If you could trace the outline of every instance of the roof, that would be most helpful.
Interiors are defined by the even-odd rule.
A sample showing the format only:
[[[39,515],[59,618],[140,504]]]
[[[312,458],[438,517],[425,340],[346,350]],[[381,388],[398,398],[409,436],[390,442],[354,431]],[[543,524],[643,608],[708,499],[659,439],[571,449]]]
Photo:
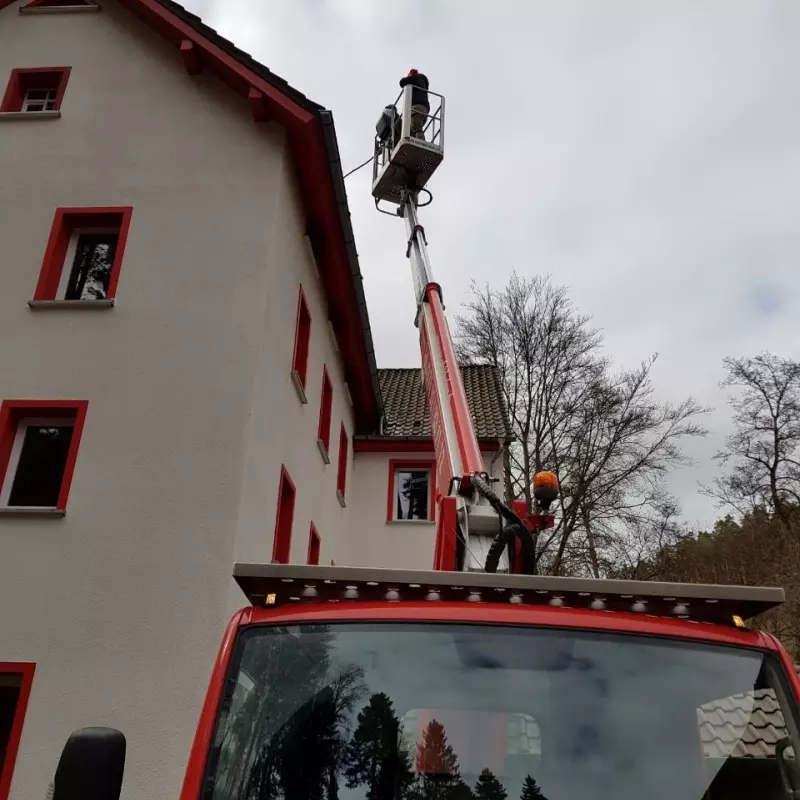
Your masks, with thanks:
[[[343,368],[355,409],[356,429],[371,430],[377,426],[382,411],[374,350],[361,273],[350,218],[337,140],[331,112],[308,98],[173,0],[115,0],[175,48],[190,74],[203,70],[211,72],[232,90],[247,100],[257,121],[274,121],[285,129],[307,222],[307,232],[312,243],[329,304],[329,316],[341,347]],[[0,9],[10,4],[10,0],[0,0]]]
[[[431,438],[430,418],[420,369],[412,368],[378,369],[379,384],[383,400],[385,417],[382,436],[389,438]],[[508,442],[512,440],[513,436],[504,403],[499,373],[495,367],[488,365],[463,365],[461,369],[466,397],[478,439]]]

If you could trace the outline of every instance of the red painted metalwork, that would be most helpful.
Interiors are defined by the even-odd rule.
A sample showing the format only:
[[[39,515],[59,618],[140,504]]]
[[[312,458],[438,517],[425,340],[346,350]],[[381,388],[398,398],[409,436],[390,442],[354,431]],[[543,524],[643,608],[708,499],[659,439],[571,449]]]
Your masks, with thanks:
[[[441,496],[438,507],[437,520],[437,533],[435,547],[433,570],[456,571],[456,496]]]
[[[798,675],[797,666],[793,663],[788,654],[779,641],[773,634],[765,633],[764,636],[770,643],[770,649],[777,653],[787,676],[794,698],[800,698],[800,675]]]
[[[225,631],[221,645],[216,658],[191,749],[180,798],[182,800],[196,800],[200,797],[207,759],[216,723],[219,704],[223,693],[225,679],[236,638],[240,627],[251,621],[253,609],[249,607],[237,612],[230,621]]]
[[[527,502],[523,499],[517,499],[512,501],[512,509],[520,519],[524,521],[526,525],[529,529],[533,530],[532,524],[527,512]],[[514,573],[519,573],[522,565],[521,542],[517,540],[514,547],[514,553],[513,564],[510,565],[510,571]]]
[[[335,604],[306,604],[295,606],[284,606],[274,609],[252,608],[252,622],[277,624],[332,621],[382,621],[437,622],[441,621],[495,625],[512,625],[617,632],[635,635],[661,636],[680,639],[766,649],[776,651],[780,649],[770,637],[756,630],[703,623],[688,623],[684,620],[655,617],[642,614],[553,607],[487,603],[441,602],[384,602],[376,603],[355,601]]]
[[[436,378],[433,363],[433,352],[426,319],[423,315],[420,324],[420,343],[422,359],[422,369],[431,424],[434,450],[436,460],[437,486],[444,496],[449,494],[451,482],[454,476],[452,471],[453,455],[445,432],[443,403],[445,399],[440,397],[436,387]]]
[[[464,389],[462,377],[450,334],[441,303],[440,291],[437,284],[430,284],[425,291],[426,300],[430,310],[439,343],[441,360],[444,367],[451,413],[454,420],[464,476],[482,472],[483,464]],[[433,415],[431,419],[433,429]]]

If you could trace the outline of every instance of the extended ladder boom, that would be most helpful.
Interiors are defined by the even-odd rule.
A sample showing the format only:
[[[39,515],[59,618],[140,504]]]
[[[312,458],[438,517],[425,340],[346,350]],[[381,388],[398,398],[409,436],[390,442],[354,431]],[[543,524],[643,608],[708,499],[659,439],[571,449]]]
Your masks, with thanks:
[[[483,462],[468,407],[461,374],[444,312],[440,286],[434,282],[427,252],[424,230],[419,223],[415,199],[410,194],[401,205],[408,235],[408,251],[415,288],[417,307],[416,323],[419,329],[423,376],[430,413],[437,464],[437,485],[444,494],[449,494],[447,488],[454,478],[459,480],[458,490],[467,493],[471,476],[483,472]]]
[[[407,235],[406,255],[410,261],[416,301],[415,323],[419,330],[423,377],[430,417],[436,462],[437,537],[434,568],[446,570],[475,570],[507,568],[508,562],[503,533],[504,520],[518,530],[527,529],[518,516],[504,505],[491,489],[467,401],[461,373],[444,311],[441,287],[435,282],[428,254],[425,232],[418,218],[418,197],[443,157],[444,98],[428,89],[428,96],[432,106],[412,136],[412,115],[422,114],[418,105],[412,110],[413,86],[407,85],[394,104],[385,108],[376,127],[372,193],[379,211],[381,200],[397,204],[395,214],[404,217]],[[527,562],[532,563],[532,544],[527,551]]]

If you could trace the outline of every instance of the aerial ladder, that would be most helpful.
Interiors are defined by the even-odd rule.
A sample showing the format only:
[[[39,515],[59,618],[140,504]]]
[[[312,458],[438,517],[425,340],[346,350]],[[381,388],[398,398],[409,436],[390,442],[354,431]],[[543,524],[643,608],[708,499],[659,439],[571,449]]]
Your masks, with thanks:
[[[536,572],[536,533],[554,524],[550,506],[557,496],[559,482],[553,473],[542,472],[533,477],[535,507],[530,514],[525,501],[515,501],[510,508],[492,488],[493,480],[485,470],[444,308],[442,289],[433,277],[425,230],[419,219],[419,209],[433,201],[427,183],[444,157],[445,97],[428,89],[430,107],[425,117],[422,136],[412,136],[412,109],[413,85],[405,86],[393,104],[385,107],[377,124],[374,145],[372,192],[377,210],[404,219],[406,231],[406,256],[410,262],[416,303],[415,324],[418,329],[424,382],[435,452],[437,530],[433,569],[460,571],[505,571],[531,574]]]

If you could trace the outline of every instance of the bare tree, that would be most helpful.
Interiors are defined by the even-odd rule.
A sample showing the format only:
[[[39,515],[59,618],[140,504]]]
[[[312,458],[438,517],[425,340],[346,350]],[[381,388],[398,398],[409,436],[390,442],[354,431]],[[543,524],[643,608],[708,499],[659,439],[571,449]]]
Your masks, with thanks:
[[[739,390],[729,403],[733,411],[734,432],[727,438],[725,447],[715,459],[729,471],[702,491],[743,515],[760,507],[775,515],[788,530],[791,523],[790,507],[800,505],[800,362],[781,358],[768,353],[763,353],[751,358],[728,358],[723,361],[728,375],[721,385]]]
[[[543,535],[536,546],[538,570],[558,574],[586,571],[596,576],[607,572],[631,526],[641,533],[664,506],[667,497],[662,480],[669,469],[686,461],[678,446],[681,439],[706,433],[695,421],[705,411],[691,397],[676,405],[656,401],[650,377],[655,356],[634,369],[613,374],[608,359],[601,355],[602,336],[572,305],[565,288],[553,285],[549,278],[526,279],[513,275],[503,290],[473,287],[473,299],[466,306],[468,313],[458,319],[457,348],[463,362],[491,363],[499,369],[516,441],[507,451],[506,497],[523,497],[531,508],[530,479],[535,472],[546,468],[556,472],[562,485],[556,527]]]

